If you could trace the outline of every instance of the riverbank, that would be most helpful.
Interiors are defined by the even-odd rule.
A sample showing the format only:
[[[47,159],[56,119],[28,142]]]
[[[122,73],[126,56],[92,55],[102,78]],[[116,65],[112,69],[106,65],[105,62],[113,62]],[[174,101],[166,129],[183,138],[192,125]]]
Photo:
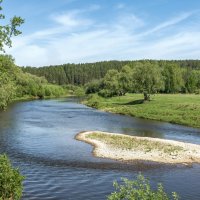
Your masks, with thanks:
[[[62,98],[74,96],[67,93],[65,95],[55,96],[45,96],[42,98],[37,97],[35,96],[25,95],[22,97],[17,97],[12,100],[4,109],[0,109],[0,111],[6,110],[8,106],[16,102],[23,102],[27,101],[40,100],[38,99],[44,100],[53,99]]]
[[[37,100],[41,99],[44,100],[53,99],[62,98],[74,96],[67,93],[65,95],[55,96],[45,96],[42,98],[37,97],[33,96],[30,96],[26,95],[22,97],[18,98],[14,98],[11,103],[17,102],[20,101],[26,101]]]
[[[150,161],[162,163],[174,164],[185,163],[200,163],[200,145],[192,144],[188,143],[162,139],[154,138],[143,137],[131,136],[120,134],[103,132],[95,131],[90,131],[86,132],[82,132],[76,135],[76,140],[83,141],[94,146],[93,154],[98,157],[107,158],[123,161],[136,161],[134,160]]]
[[[121,97],[103,98],[96,95],[92,95],[89,99],[83,102],[85,105],[109,112],[127,115],[135,117],[143,118],[148,119],[168,122],[172,123],[177,124],[200,128],[200,95],[182,94],[159,94],[152,96],[152,101],[143,103],[143,94],[128,94]]]

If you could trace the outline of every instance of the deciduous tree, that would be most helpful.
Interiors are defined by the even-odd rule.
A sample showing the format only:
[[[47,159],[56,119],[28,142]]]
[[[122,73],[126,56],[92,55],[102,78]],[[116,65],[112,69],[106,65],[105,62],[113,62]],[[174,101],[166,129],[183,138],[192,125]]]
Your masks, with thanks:
[[[150,95],[156,93],[163,88],[163,78],[161,74],[161,71],[158,65],[147,62],[147,63],[143,65],[139,63],[137,65],[134,69],[133,74],[133,80],[135,89],[139,92],[142,92],[144,95],[144,100],[150,100]]]

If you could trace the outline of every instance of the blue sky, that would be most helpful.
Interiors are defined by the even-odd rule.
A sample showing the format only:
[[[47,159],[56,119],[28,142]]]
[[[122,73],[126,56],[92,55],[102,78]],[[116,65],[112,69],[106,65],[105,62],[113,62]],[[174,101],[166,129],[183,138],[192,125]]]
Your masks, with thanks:
[[[75,63],[90,62],[106,60],[114,60],[157,59],[200,59],[200,0],[19,0],[15,1],[11,0],[4,0],[3,6],[5,14],[9,17],[16,15],[22,16],[26,21],[22,27],[23,35],[13,39],[13,47],[6,52],[14,56],[17,65],[41,66],[68,63]]]

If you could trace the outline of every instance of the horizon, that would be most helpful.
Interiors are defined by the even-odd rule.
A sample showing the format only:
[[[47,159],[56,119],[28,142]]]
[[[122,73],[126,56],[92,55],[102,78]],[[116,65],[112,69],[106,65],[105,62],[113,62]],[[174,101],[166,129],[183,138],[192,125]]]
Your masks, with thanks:
[[[6,52],[14,57],[17,65],[37,67],[53,65],[60,65],[68,63],[90,63],[115,60],[119,61],[152,60],[200,60],[200,29],[198,25],[200,21],[200,2],[193,0],[189,2],[186,0],[181,1],[163,0],[155,0],[153,3],[146,0],[141,1],[121,0],[114,1],[114,0],[107,1],[87,0],[83,2],[79,0],[68,0],[58,1],[48,0],[48,3],[37,0],[30,2],[23,0],[16,2],[7,1],[3,2],[3,12],[8,18],[14,15],[18,15],[25,19],[25,24],[21,27],[22,35],[13,39],[13,48],[6,48]]]
[[[67,62],[69,63],[64,63],[52,65],[53,64],[41,66],[17,66],[20,67],[25,67],[23,68],[29,67],[34,68],[51,67],[57,66],[68,65],[79,65],[100,63],[107,62],[132,62],[149,61],[158,61],[158,62],[160,61],[175,62],[193,61],[200,61],[200,59],[178,59],[180,60],[174,59],[169,60],[163,59],[137,59],[139,60],[135,59],[137,60],[103,60],[91,62],[85,62],[73,63]]]

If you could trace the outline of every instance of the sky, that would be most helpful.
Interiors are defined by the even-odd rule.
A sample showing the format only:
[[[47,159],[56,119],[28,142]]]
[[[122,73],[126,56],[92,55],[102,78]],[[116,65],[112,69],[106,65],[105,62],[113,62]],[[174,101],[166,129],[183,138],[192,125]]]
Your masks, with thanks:
[[[15,15],[20,16],[25,19],[25,23],[21,28],[23,34],[17,37],[13,38],[13,44],[12,48],[6,48],[6,52],[14,57],[17,65],[22,66],[36,66],[34,67],[70,63],[78,63],[93,62],[107,60],[128,60],[151,59],[200,59],[200,0],[16,0],[4,0],[3,5],[3,12],[8,19]]]

